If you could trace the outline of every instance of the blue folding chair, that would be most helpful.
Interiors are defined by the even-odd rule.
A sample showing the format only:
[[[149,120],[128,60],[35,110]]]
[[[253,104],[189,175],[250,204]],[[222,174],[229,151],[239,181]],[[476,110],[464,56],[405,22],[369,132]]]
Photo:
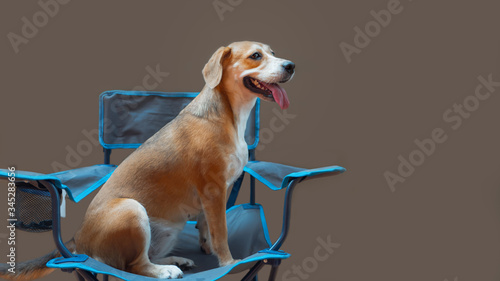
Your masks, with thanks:
[[[110,164],[110,157],[112,150],[122,148],[135,149],[167,123],[174,119],[178,114],[199,93],[178,93],[123,91],[107,91],[100,95],[99,139],[104,151],[104,164],[81,168],[50,174],[16,171],[16,192],[17,202],[16,223],[17,229],[35,232],[52,230],[55,243],[62,257],[48,261],[47,266],[69,272],[76,271],[77,280],[95,281],[100,279],[106,280],[111,276],[130,281],[158,280],[118,270],[82,254],[75,255],[68,251],[61,239],[60,214],[61,195],[67,194],[70,200],[77,202],[105,183],[116,167]],[[245,138],[249,151],[249,161],[242,174],[234,184],[227,201],[228,240],[231,252],[234,258],[242,260],[236,264],[220,267],[215,256],[202,253],[199,246],[197,229],[193,220],[187,223],[172,254],[192,259],[198,267],[184,272],[183,280],[216,280],[229,273],[248,271],[242,280],[257,280],[257,274],[265,264],[271,265],[269,280],[274,280],[281,261],[291,255],[280,250],[289,232],[292,194],[296,184],[308,179],[339,174],[345,171],[343,167],[333,166],[314,169],[306,169],[255,160],[255,150],[259,141],[259,117],[260,101],[258,100],[248,120]],[[270,239],[262,206],[255,202],[255,178],[274,191],[286,188],[282,230],[278,239],[273,243]],[[250,177],[250,203],[235,205],[246,172]],[[9,178],[9,170],[0,170],[0,177]]]

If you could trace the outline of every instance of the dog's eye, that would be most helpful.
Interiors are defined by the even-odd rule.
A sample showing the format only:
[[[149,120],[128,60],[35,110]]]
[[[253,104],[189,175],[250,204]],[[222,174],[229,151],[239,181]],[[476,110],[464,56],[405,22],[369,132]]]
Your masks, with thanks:
[[[275,56],[275,52],[273,51],[271,51],[271,53],[274,57]]]
[[[249,58],[254,60],[258,60],[262,58],[262,55],[258,52],[256,52],[252,54]]]

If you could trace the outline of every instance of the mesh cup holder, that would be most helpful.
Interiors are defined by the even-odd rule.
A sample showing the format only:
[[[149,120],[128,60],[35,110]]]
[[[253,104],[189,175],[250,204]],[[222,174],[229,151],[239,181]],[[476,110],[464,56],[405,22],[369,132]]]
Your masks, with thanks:
[[[52,201],[51,196],[48,190],[37,187],[29,183],[23,182],[16,182],[16,208],[15,215],[17,220],[16,223],[16,229],[17,229],[29,232],[43,232],[52,230]]]

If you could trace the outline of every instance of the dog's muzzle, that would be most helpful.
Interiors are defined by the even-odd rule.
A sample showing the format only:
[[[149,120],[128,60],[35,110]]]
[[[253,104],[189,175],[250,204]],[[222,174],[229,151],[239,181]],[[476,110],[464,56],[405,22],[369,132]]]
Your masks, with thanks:
[[[295,64],[294,63],[290,61],[287,61],[283,63],[282,66],[284,70],[284,73],[286,73],[286,76],[278,83],[283,83],[288,81],[289,80],[290,80],[294,73],[295,68]]]

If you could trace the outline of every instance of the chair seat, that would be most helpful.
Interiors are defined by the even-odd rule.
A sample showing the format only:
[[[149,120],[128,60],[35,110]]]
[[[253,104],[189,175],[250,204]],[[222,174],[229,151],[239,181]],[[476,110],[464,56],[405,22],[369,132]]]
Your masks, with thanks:
[[[100,164],[101,165],[96,165],[69,170],[50,174],[46,174],[24,171],[16,171],[15,176],[16,180],[35,181],[52,181],[57,188],[66,190],[69,197],[73,202],[78,202],[84,198],[107,181],[116,168],[116,165],[112,165]],[[9,171],[5,169],[0,169],[0,177],[8,177]]]
[[[195,281],[208,280],[216,280],[229,273],[234,273],[249,269],[259,260],[270,259],[286,259],[291,255],[282,251],[268,251],[271,244],[262,206],[260,205],[243,204],[235,206],[227,210],[226,214],[228,227],[228,242],[233,258],[242,260],[236,264],[223,267],[218,267],[218,262],[216,256],[204,254],[200,248],[198,238],[198,231],[195,227],[196,222],[188,222],[181,233],[176,247],[170,255],[183,257],[191,259],[195,262],[196,267],[190,270],[184,271],[184,276],[182,280],[191,280]],[[130,281],[138,281],[159,280],[156,279],[137,275],[118,270],[88,257],[81,255],[80,259],[71,258],[67,259],[63,258],[57,258],[52,260],[47,263],[47,267],[60,268],[78,268],[97,273],[109,275]]]

